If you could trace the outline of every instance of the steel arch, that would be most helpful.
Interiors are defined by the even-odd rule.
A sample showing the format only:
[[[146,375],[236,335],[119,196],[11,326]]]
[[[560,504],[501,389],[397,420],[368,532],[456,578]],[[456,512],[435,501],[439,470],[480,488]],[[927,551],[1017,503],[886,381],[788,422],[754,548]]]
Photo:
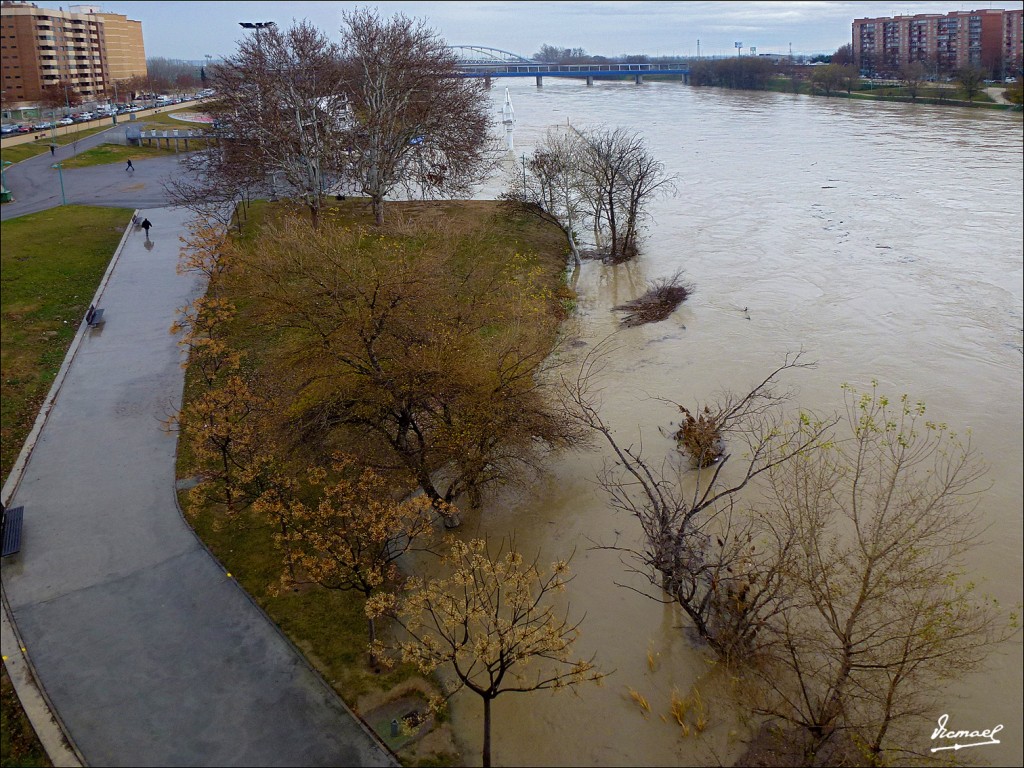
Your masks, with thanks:
[[[458,58],[460,65],[503,64],[522,63],[531,63],[530,60],[515,53],[491,47],[478,45],[449,45]]]

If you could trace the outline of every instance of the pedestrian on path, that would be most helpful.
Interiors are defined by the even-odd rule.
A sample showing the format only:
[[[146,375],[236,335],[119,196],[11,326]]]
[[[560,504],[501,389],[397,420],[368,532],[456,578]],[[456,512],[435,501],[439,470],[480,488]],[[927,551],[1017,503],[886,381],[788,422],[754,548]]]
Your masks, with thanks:
[[[56,145],[52,143],[51,143],[49,148],[50,148],[51,155],[52,157],[55,153]]]
[[[144,218],[140,226],[145,230],[145,235],[147,242],[149,239],[149,231],[152,225],[148,218]]]
[[[134,167],[132,163],[132,161],[129,157],[127,160],[126,172],[130,171],[134,172]]]

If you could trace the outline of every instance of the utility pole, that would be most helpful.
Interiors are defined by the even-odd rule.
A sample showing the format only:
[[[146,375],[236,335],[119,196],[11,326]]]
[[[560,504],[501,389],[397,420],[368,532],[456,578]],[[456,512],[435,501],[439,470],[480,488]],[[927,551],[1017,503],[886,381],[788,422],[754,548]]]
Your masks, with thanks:
[[[700,39],[697,39],[697,57],[699,60],[701,56],[700,51]]]

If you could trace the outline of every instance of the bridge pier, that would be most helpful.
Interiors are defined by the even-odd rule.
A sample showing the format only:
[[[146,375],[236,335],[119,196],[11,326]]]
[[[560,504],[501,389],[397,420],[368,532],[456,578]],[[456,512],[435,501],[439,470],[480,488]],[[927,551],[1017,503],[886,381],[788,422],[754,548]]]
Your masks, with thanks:
[[[485,76],[484,80],[485,88],[489,90],[492,86],[492,78],[489,76]]]
[[[635,85],[639,85],[643,84],[643,76],[640,74],[636,74],[635,77]]]
[[[593,76],[587,76],[586,79],[586,85],[589,86],[593,86],[594,82],[594,80]]]
[[[684,84],[689,85],[690,83],[690,77],[688,73],[685,73],[681,75],[681,79],[683,83]]]
[[[538,75],[536,77],[536,86],[539,88],[543,86],[543,80],[542,76]]]

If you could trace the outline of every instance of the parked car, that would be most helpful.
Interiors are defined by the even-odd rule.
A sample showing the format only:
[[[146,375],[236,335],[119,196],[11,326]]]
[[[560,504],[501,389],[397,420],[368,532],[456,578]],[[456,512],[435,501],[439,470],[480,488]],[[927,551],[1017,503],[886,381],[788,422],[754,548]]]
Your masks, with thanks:
[[[0,134],[4,135],[8,135],[16,133],[21,126],[18,124],[7,124],[0,127]]]
[[[28,125],[20,125],[15,133],[23,134],[32,132],[32,126]]]
[[[48,121],[44,121],[34,125],[32,130],[46,130],[50,129],[54,127],[53,123]]]
[[[70,117],[66,117],[57,121],[57,125],[65,126],[72,125],[74,121]]]

